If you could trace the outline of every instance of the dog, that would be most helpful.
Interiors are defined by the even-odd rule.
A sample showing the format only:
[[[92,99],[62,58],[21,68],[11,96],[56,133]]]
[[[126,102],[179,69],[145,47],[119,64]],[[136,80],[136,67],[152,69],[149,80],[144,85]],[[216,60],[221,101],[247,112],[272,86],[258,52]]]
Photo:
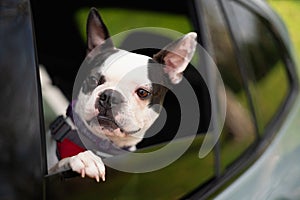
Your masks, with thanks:
[[[57,153],[57,148],[62,148],[63,144],[66,140],[62,139],[60,130],[59,132],[57,126],[65,127],[66,124],[72,132],[86,133],[86,137],[85,142],[79,141],[80,145],[79,149],[70,155],[48,158],[49,173],[59,172],[66,169],[70,169],[78,173],[83,177],[87,176],[96,179],[96,181],[105,180],[105,167],[100,155],[103,150],[101,146],[106,145],[105,150],[110,149],[106,146],[108,140],[115,152],[115,147],[128,151],[134,151],[136,145],[142,140],[145,133],[154,122],[158,118],[165,95],[168,90],[167,84],[176,85],[182,80],[183,73],[193,56],[196,48],[197,40],[197,35],[194,31],[189,33],[168,45],[157,53],[152,58],[147,56],[126,51],[115,47],[111,39],[108,31],[101,17],[96,8],[91,8],[87,22],[87,52],[85,65],[90,69],[86,78],[82,81],[76,101],[70,106],[74,115],[65,120],[60,119],[59,122],[52,124],[52,137],[57,138],[52,141],[59,143],[54,147],[48,148]],[[85,149],[82,143],[86,144],[86,141],[93,146],[93,150]],[[79,128],[76,122],[76,120],[81,124]],[[80,136],[79,140],[83,140]]]

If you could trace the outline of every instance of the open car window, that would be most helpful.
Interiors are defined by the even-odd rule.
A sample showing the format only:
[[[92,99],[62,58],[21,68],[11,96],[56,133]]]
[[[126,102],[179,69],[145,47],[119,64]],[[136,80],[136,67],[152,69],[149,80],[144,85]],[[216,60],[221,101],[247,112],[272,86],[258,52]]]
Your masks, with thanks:
[[[203,62],[202,56],[209,56],[201,54],[205,51],[202,49],[196,52],[191,64],[184,75],[189,82],[191,89],[198,100],[195,105],[191,105],[189,113],[199,115],[196,110],[200,108],[201,121],[196,119],[194,126],[195,128],[192,132],[187,126],[183,132],[183,136],[178,138],[174,148],[189,144],[186,150],[174,164],[164,162],[170,159],[170,156],[161,154],[168,157],[160,157],[162,163],[166,163],[166,167],[145,173],[127,173],[109,166],[107,166],[107,178],[109,181],[102,185],[100,190],[96,185],[91,187],[85,180],[73,174],[71,179],[60,183],[64,185],[80,185],[81,189],[79,196],[84,196],[88,194],[101,193],[102,198],[114,198],[126,195],[136,199],[140,198],[140,194],[135,192],[139,188],[143,188],[143,196],[153,196],[153,190],[155,190],[160,198],[176,198],[183,195],[188,191],[191,191],[201,183],[204,183],[211,179],[215,176],[213,165],[213,154],[209,153],[205,158],[199,159],[198,154],[210,121],[210,99],[207,87],[198,70],[206,71],[204,69],[200,69]],[[187,15],[183,14],[173,14],[161,12],[143,12],[132,9],[100,8],[100,12],[107,25],[116,46],[125,49],[150,56],[152,57],[159,49],[153,48],[143,48],[149,46],[151,47],[157,45],[161,48],[179,37],[180,33],[184,34],[188,32],[194,31],[193,25]],[[147,134],[145,139],[137,145],[137,152],[141,154],[158,151],[168,146],[169,142],[175,137],[180,125],[182,118],[182,112],[176,94],[169,92],[165,100],[163,122],[166,120],[166,124],[159,124],[161,120],[158,120],[149,137]],[[76,11],[73,17],[76,21],[76,26],[81,36],[82,41],[85,41],[85,23],[89,9],[84,8]],[[59,114],[66,112],[55,109],[51,109],[51,103],[47,102],[47,98],[44,96],[44,106],[46,127]],[[172,29],[172,31],[156,31],[160,28],[146,29],[142,29],[142,27],[164,27],[164,29]],[[56,180],[57,174],[51,174],[48,177],[49,181]],[[130,14],[133,18],[128,21],[124,21],[124,17]],[[55,185],[50,185],[48,190],[57,189]],[[63,178],[69,177],[67,172],[63,172]],[[161,162],[153,161],[153,164],[149,163],[147,167]],[[131,163],[130,158],[125,161],[125,165]],[[169,177],[175,179],[170,184]],[[47,70],[47,63],[42,63]],[[158,178],[162,184],[157,184]],[[144,189],[152,187],[151,191]],[[206,170],[192,170],[198,168]],[[119,187],[123,188],[116,190],[114,188]],[[179,173],[177,169],[183,169]],[[126,31],[133,28],[133,31]],[[191,135],[194,140],[190,140]],[[109,192],[113,188],[114,192]],[[129,195],[128,191],[133,191]],[[174,32],[176,34],[168,34]]]

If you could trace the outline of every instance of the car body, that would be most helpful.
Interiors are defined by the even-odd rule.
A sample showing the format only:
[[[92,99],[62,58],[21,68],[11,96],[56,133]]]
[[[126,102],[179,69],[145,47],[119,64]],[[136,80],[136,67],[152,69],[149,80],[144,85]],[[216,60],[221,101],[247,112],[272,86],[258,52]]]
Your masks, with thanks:
[[[299,87],[296,58],[286,28],[278,16],[265,1],[259,0],[244,1],[240,0],[231,0],[151,1],[147,2],[133,1],[127,2],[114,0],[76,2],[33,1],[4,0],[0,7],[0,38],[1,102],[0,135],[1,161],[0,192],[1,199],[180,199],[205,199],[209,198],[224,199],[300,199],[299,164],[300,139],[298,134],[300,114]],[[112,35],[131,29],[154,26],[166,28],[181,32],[194,31],[198,33],[198,42],[216,64],[224,82],[226,93],[226,100],[211,86],[215,84],[214,73],[209,66],[213,65],[199,54],[195,66],[203,66],[201,75],[192,67],[185,73],[198,97],[201,119],[198,125],[198,133],[190,146],[180,158],[162,169],[145,173],[129,173],[108,167],[106,183],[96,183],[93,179],[83,178],[69,171],[48,175],[47,162],[46,131],[50,122],[62,111],[53,111],[51,102],[47,102],[46,91],[41,83],[39,69],[43,65],[53,82],[70,102],[72,98],[72,87],[78,69],[85,56],[84,33],[85,19],[88,9],[93,6],[98,7]],[[169,113],[168,123],[156,137],[145,139],[138,147],[140,152],[160,148],[173,138],[172,132],[176,131],[180,112],[171,112],[177,105],[170,95],[166,102],[166,109]],[[218,101],[226,102],[227,109],[224,127],[220,137],[214,148],[203,157],[199,157],[200,148],[208,132],[214,132],[215,127],[208,127],[211,122],[218,123],[218,119],[212,118]],[[120,46],[137,39],[134,33],[119,43]],[[163,43],[173,38],[160,35],[158,41]],[[179,146],[184,143],[186,138],[176,141]]]

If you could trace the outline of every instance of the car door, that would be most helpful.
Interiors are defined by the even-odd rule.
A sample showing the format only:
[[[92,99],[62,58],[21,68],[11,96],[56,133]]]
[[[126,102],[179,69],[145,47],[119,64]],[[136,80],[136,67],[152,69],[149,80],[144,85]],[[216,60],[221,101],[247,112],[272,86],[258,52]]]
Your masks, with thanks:
[[[205,198],[214,193],[248,167],[258,157],[258,144],[263,144],[264,139],[257,143],[258,139],[264,130],[259,128],[256,113],[257,109],[252,102],[252,94],[248,87],[247,77],[243,77],[240,62],[247,62],[238,56],[234,42],[235,38],[228,27],[221,1],[199,1],[195,0],[188,3],[161,1],[156,2],[160,7],[143,6],[136,1],[129,5],[116,1],[99,3],[103,17],[108,20],[108,28],[112,31],[112,35],[122,32],[130,28],[135,30],[115,42],[122,47],[133,48],[129,45],[141,38],[143,43],[147,43],[150,36],[155,38],[161,43],[173,39],[170,34],[156,35],[139,28],[146,26],[161,26],[183,32],[194,31],[198,32],[198,41],[203,48],[203,53],[199,52],[185,75],[190,82],[198,98],[198,105],[195,104],[189,112],[195,114],[200,107],[201,120],[197,134],[191,137],[177,138],[174,144],[174,150],[187,144],[188,147],[179,158],[165,166],[156,170],[130,171],[113,167],[109,159],[104,161],[107,165],[107,177],[105,182],[98,183],[94,180],[87,178],[82,178],[77,174],[69,171],[53,174],[44,173],[45,199],[154,199],[158,198],[167,199],[178,199],[185,195],[186,198]],[[82,54],[83,50],[78,48],[84,40],[84,31],[85,24],[83,19],[87,15],[89,4],[84,5],[63,3],[59,4],[48,0],[47,4],[35,4],[34,8],[36,27],[39,61],[49,72],[55,84],[70,98],[70,83],[75,76],[80,63],[75,63]],[[227,100],[230,110],[220,141],[205,157],[199,157],[199,151],[207,134],[209,123],[214,120],[217,124],[217,118],[211,117],[215,105],[218,100],[225,101],[215,90],[214,96],[209,96],[208,91],[215,83],[211,78],[215,75],[210,68],[213,64],[211,58],[216,60],[226,85]],[[167,99],[171,104],[166,103],[165,107],[168,112],[168,122],[161,132],[153,137],[146,138],[139,144],[137,153],[142,155],[162,149],[172,140],[179,127],[182,113],[175,111],[178,106],[178,102],[174,101],[174,94],[168,94]],[[123,157],[123,166],[138,166],[142,163],[129,157]],[[47,102],[44,100],[45,125],[55,118],[55,114],[46,112]],[[164,159],[159,158],[149,163],[145,162],[147,167],[156,162],[163,163],[170,158],[166,153]],[[203,69],[203,74],[196,72],[199,68]],[[211,85],[205,83],[205,78],[211,81]],[[79,45],[67,46],[79,41]],[[54,43],[49,43],[50,39],[54,39]],[[147,50],[142,53],[154,53]],[[175,5],[170,9],[170,3]],[[186,128],[186,134],[191,129]],[[52,10],[56,10],[55,17]],[[44,150],[47,155],[47,151],[43,145]],[[44,21],[46,16],[51,16]],[[73,60],[74,55],[79,55]],[[138,37],[142,35],[148,38]],[[68,24],[71,19],[72,25]],[[254,69],[250,68],[250,72]]]
[[[0,158],[0,199],[43,199],[43,175],[46,169],[42,162],[43,154],[41,142],[41,138],[43,131],[43,116],[41,108],[41,95],[39,85],[39,78],[36,57],[34,35],[30,5],[30,1],[7,1],[5,0],[0,2],[0,102],[0,147],[1,151]]]

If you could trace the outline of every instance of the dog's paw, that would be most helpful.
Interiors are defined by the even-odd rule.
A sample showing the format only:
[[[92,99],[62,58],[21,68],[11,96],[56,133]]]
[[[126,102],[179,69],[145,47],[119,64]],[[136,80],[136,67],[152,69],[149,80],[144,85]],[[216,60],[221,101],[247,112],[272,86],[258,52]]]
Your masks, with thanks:
[[[91,178],[95,178],[97,182],[99,182],[101,178],[104,182],[105,180],[105,168],[104,164],[99,156],[95,155],[92,151],[86,150],[88,151],[83,152],[71,157],[69,161],[69,165],[73,171],[80,173],[82,177],[83,177],[87,176]]]

